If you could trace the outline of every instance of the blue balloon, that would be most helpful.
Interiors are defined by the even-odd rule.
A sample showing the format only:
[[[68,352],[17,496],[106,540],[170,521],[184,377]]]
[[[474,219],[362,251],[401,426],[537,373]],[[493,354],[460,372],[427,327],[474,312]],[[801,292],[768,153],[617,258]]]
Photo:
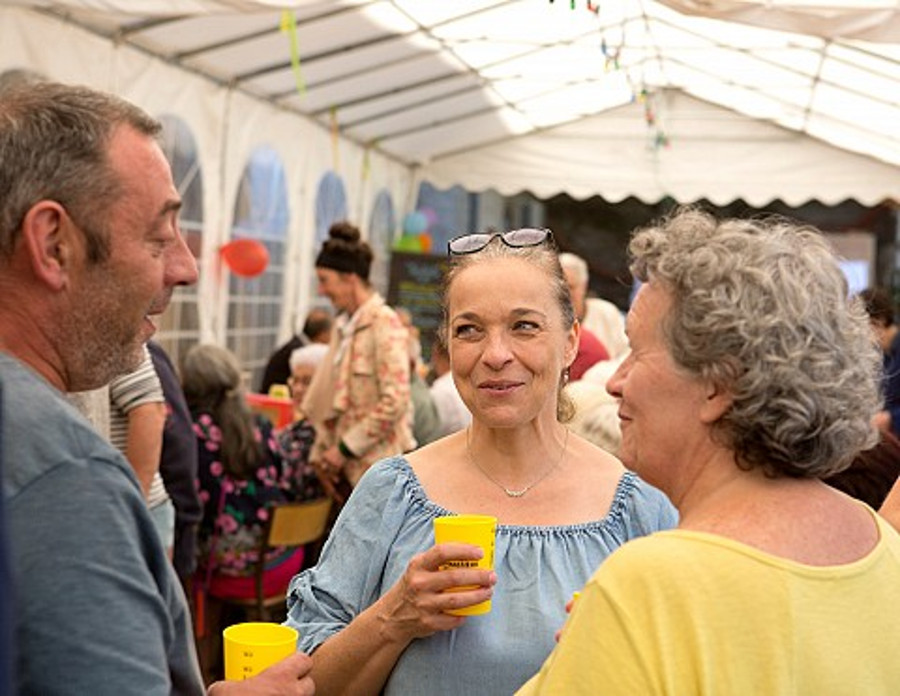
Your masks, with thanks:
[[[424,214],[418,211],[415,211],[407,214],[404,218],[403,223],[403,230],[404,234],[413,235],[419,235],[427,229],[428,225],[428,219]]]

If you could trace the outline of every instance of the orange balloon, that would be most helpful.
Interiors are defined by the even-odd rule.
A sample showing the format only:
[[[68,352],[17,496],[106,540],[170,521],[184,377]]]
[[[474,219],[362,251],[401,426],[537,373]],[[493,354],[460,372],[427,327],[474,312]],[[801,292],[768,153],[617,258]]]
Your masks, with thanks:
[[[426,232],[424,232],[420,234],[419,233],[418,237],[420,244],[421,251],[426,254],[430,253],[432,245],[432,237]]]
[[[252,277],[260,274],[265,271],[269,261],[268,251],[264,244],[258,240],[245,238],[234,240],[222,246],[220,252],[224,261],[230,270],[237,275],[244,277]]]

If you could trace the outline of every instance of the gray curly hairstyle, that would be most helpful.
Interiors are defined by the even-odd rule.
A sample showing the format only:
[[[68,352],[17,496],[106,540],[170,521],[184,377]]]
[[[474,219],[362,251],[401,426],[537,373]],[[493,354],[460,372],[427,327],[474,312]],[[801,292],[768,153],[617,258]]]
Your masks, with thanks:
[[[863,307],[857,298],[848,298],[848,287],[833,252],[818,230],[779,219],[719,221],[696,208],[682,208],[657,226],[637,231],[629,244],[633,273],[639,280],[659,282],[672,295],[673,305],[661,328],[675,363],[699,378],[710,380],[733,394],[733,405],[715,426],[714,437],[734,450],[738,467],[748,470],[759,466],[771,476],[825,477],[845,469],[858,452],[875,445],[878,436],[871,423],[880,406],[878,391],[881,360]]]

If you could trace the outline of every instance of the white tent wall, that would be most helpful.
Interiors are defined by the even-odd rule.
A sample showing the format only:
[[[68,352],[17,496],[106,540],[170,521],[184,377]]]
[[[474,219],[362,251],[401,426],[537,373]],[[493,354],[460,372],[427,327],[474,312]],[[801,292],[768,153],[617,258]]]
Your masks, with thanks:
[[[106,40],[73,24],[27,9],[0,7],[0,72],[24,68],[51,79],[109,90],[137,104],[155,116],[171,113],[185,122],[196,140],[204,187],[202,273],[197,294],[201,340],[224,344],[228,311],[227,274],[219,259],[218,248],[229,240],[234,214],[234,202],[247,161],[255,148],[264,144],[276,150],[285,169],[288,194],[289,220],[284,300],[278,336],[285,339],[295,328],[312,299],[316,195],[321,177],[331,169],[341,177],[347,196],[348,216],[366,232],[373,197],[381,190],[387,190],[397,211],[407,210],[415,176],[411,168],[339,136],[336,158],[333,135],[313,121],[214,82],[140,50]]]

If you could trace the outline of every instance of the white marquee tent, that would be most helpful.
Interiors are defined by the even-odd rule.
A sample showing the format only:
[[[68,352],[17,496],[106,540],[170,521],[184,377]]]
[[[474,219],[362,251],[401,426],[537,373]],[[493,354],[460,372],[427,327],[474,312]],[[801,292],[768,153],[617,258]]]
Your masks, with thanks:
[[[203,179],[203,265],[212,269],[216,249],[233,234],[234,205],[249,157],[261,144],[273,149],[283,166],[288,209],[282,304],[297,308],[309,305],[311,289],[309,264],[293,263],[314,254],[317,198],[324,173],[336,173],[346,190],[347,215],[365,223],[373,213],[377,193],[386,193],[400,214],[413,208],[418,182],[511,194],[526,190],[541,198],[564,192],[578,198],[599,195],[614,202],[631,195],[651,203],[667,196],[685,202],[705,198],[720,204],[740,198],[759,207],[777,198],[796,206],[813,199],[829,204],[852,198],[868,206],[896,198],[900,177],[900,8],[894,0],[327,0],[1,0],[0,5],[0,72],[24,70],[62,81],[85,83],[119,93],[157,115],[175,114],[193,135]],[[225,336],[229,299],[216,272],[201,278],[199,335],[220,340]],[[294,310],[277,319],[282,337],[296,321]]]

